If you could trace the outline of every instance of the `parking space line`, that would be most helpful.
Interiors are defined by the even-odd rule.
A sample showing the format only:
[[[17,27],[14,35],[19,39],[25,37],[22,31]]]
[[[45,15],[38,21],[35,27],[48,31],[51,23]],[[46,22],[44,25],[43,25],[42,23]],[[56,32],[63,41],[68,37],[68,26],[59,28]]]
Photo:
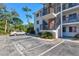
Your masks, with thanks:
[[[23,52],[17,47],[16,43],[13,43],[14,46],[19,53],[23,56],[25,56]]]
[[[53,49],[65,41],[61,41],[61,42],[57,44],[45,51],[38,55],[39,56],[41,56]]]
[[[46,44],[42,44],[40,45],[39,45],[28,50],[26,51],[33,50],[34,49],[42,46]]]
[[[13,44],[18,52],[23,56],[25,56],[22,51],[23,49],[26,50],[24,49],[26,48],[22,47],[22,50],[20,46],[22,46],[23,45],[18,45],[20,44],[16,45],[16,43],[13,42]],[[26,51],[33,50],[34,49],[42,46],[46,44],[42,44],[37,46],[36,46]]]

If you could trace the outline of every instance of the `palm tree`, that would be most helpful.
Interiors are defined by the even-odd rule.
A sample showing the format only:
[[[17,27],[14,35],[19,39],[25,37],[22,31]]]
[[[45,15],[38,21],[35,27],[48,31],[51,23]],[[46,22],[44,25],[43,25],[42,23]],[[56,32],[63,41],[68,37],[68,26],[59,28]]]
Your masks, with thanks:
[[[20,18],[16,17],[14,19],[13,17],[14,25],[15,30],[19,29],[20,27],[21,24],[22,26],[23,22]]]
[[[27,22],[29,24],[30,17],[31,18],[33,17],[28,13],[31,12],[31,9],[26,6],[22,8],[24,12],[25,10],[26,14]]]
[[[5,23],[4,27],[6,28],[4,30],[5,34],[8,30],[9,33],[9,29],[11,24],[14,24],[13,18],[16,17],[18,17],[19,16],[15,10],[13,9],[12,8],[11,12],[6,10],[8,9],[4,6],[6,5],[1,4],[0,9],[0,17]]]
[[[16,11],[15,9],[7,10],[7,7],[4,4],[0,4],[0,23],[1,25],[0,25],[0,31],[1,31],[1,29],[4,29],[4,32],[6,33],[12,31],[12,30],[16,30],[16,28],[15,28],[17,25],[19,25],[18,27],[20,27],[20,25],[22,25],[23,24],[23,21],[19,18],[19,14]],[[21,26],[22,27],[22,26]]]
[[[5,29],[5,34],[7,30],[7,24],[9,16],[10,17],[8,13],[7,12],[9,11],[7,11],[5,6],[2,4],[1,4],[0,8],[0,12],[1,16],[0,14],[1,19],[5,21],[5,27],[4,25]]]
[[[19,17],[19,15],[14,8],[13,10],[12,8],[11,13],[11,18],[10,23],[11,21],[10,25],[11,29],[10,27],[10,32],[11,30],[15,31],[21,27],[19,26],[23,24],[23,22]]]
[[[15,27],[17,22],[16,23],[17,19],[15,20],[13,20],[19,16],[19,15],[16,11],[15,9],[11,9],[11,22],[10,20],[11,24],[9,24],[13,26],[11,26],[13,31],[14,29],[15,31]]]

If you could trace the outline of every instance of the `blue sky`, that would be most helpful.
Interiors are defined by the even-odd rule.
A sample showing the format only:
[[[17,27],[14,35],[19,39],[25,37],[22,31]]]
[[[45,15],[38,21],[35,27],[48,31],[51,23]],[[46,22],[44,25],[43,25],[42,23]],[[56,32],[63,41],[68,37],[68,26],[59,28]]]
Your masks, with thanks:
[[[18,17],[21,18],[25,25],[26,23],[27,25],[27,18],[25,16],[25,12],[21,9],[25,6],[29,6],[27,7],[31,8],[32,11],[29,13],[32,14],[32,19],[29,21],[34,22],[34,17],[33,13],[41,8],[42,8],[42,4],[38,3],[6,3],[5,6],[6,4],[7,8],[14,8],[20,16]]]

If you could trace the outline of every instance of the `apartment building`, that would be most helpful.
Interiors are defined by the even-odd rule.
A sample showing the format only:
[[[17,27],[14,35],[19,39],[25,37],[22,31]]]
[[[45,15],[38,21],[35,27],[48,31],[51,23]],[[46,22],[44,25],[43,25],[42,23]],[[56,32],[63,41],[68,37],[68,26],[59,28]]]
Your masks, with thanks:
[[[54,33],[54,34],[56,38],[61,37],[72,37],[79,33],[79,4],[77,3],[61,3],[63,4],[57,3],[44,3],[43,6],[43,8],[42,8],[36,12],[35,13],[34,28],[37,35],[39,32],[45,32],[45,31],[49,32]]]

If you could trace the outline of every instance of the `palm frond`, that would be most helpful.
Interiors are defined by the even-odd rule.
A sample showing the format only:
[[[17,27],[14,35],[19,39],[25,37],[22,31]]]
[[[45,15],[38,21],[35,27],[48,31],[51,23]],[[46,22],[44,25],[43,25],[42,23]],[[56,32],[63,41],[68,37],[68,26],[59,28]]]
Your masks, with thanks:
[[[22,8],[24,10],[22,11],[28,12],[32,10],[26,6]]]
[[[32,16],[28,14],[27,13],[26,18],[32,18]]]

